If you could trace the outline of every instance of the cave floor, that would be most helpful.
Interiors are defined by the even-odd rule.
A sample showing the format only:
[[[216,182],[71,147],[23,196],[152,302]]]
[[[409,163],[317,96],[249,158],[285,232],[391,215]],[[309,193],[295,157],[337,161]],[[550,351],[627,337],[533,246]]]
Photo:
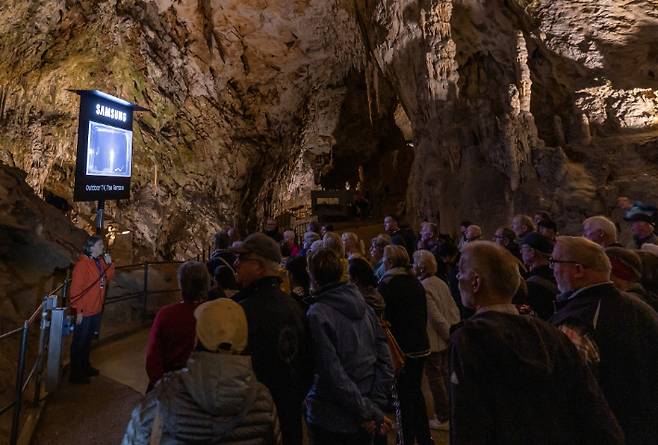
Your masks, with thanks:
[[[72,385],[64,378],[58,391],[49,397],[42,414],[33,437],[32,445],[84,443],[91,445],[113,445],[120,442],[132,410],[139,402],[148,383],[144,363],[144,351],[148,336],[148,329],[144,329],[120,339],[102,344],[92,352],[92,362],[100,371],[102,375],[91,379],[90,385]],[[436,445],[448,445],[448,433],[433,431],[434,440]],[[395,444],[394,435],[391,434],[387,443]]]

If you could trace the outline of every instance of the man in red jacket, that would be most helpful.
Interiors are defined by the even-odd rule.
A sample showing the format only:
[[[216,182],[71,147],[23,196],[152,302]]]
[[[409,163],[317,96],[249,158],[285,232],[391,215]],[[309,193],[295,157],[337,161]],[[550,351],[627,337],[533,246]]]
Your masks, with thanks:
[[[194,347],[196,321],[194,314],[196,307],[208,297],[209,277],[205,264],[197,261],[189,261],[181,265],[177,275],[182,298],[180,302],[165,306],[158,311],[150,331],[146,351],[146,370],[149,377],[149,385],[148,390],[150,391],[166,372],[174,371],[185,367],[188,359]]]
[[[89,383],[89,377],[98,375],[99,371],[90,365],[89,358],[93,334],[99,330],[101,316],[106,290],[107,283],[114,277],[115,267],[109,254],[104,252],[105,248],[101,236],[90,236],[86,241],[83,247],[83,253],[74,267],[73,272],[70,293],[70,305],[76,312],[76,324],[71,349],[71,367],[70,382],[75,383]]]

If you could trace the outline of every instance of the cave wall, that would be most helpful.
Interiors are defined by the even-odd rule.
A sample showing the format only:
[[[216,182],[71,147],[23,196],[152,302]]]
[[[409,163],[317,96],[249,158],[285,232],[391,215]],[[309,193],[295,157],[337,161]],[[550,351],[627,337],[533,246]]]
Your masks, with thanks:
[[[574,230],[585,215],[611,211],[619,195],[656,202],[656,148],[658,144],[657,11],[651,0],[620,4],[593,0],[101,0],[45,0],[38,3],[7,0],[0,7],[0,161],[25,171],[27,181],[40,197],[71,207],[70,215],[81,228],[93,224],[93,203],[71,203],[76,131],[77,97],[66,88],[98,88],[150,108],[137,116],[135,127],[135,160],[131,201],[108,204],[109,221],[133,230],[137,259],[148,257],[184,258],[200,253],[217,226],[232,223],[253,231],[265,216],[308,205],[309,193],[317,184],[335,188],[357,177],[356,166],[363,165],[368,184],[385,210],[399,212],[413,224],[423,219],[438,220],[443,230],[450,231],[465,217],[480,222],[489,233],[515,213],[543,209],[555,214],[565,231]]]
[[[557,216],[565,231],[575,231],[584,216],[602,212],[611,213],[620,194],[656,202],[655,163],[649,154],[658,141],[658,114],[656,104],[656,57],[657,13],[653,1],[639,1],[621,5],[595,1],[448,0],[357,1],[358,18],[371,56],[396,90],[414,129],[415,157],[409,182],[407,206],[411,220],[439,219],[443,230],[451,230],[464,218],[480,221],[488,233],[515,213],[544,209]]]

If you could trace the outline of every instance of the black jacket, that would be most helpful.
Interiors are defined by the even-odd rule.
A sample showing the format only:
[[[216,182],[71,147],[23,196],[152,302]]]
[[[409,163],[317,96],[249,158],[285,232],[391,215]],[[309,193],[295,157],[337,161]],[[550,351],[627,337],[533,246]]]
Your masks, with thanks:
[[[558,326],[563,324],[578,328],[592,340],[599,350],[600,360],[597,371],[600,385],[626,436],[627,445],[658,445],[658,315],[646,304],[622,294],[610,283],[604,283],[582,290],[571,298],[564,294],[557,303],[557,311],[550,321]]]
[[[405,225],[400,227],[397,231],[391,234],[391,238],[392,244],[397,245],[405,247],[410,258],[416,249],[416,237],[412,229],[408,226]]]
[[[547,323],[534,317],[488,311],[474,315],[452,331],[450,342],[450,380],[451,402],[450,432],[452,445],[570,445],[574,444],[611,445],[623,444],[623,435],[593,376],[568,338]]]
[[[527,291],[527,303],[542,320],[547,320],[553,315],[555,308],[555,299],[559,291],[552,271],[548,265],[535,268],[528,272],[526,277]]]
[[[252,355],[254,372],[260,382],[267,385],[280,412],[290,400],[297,399],[301,403],[310,383],[312,364],[308,343],[308,337],[303,312],[298,302],[280,290],[280,281],[278,277],[266,277],[254,283],[234,296],[234,300],[241,304],[245,312],[248,323],[248,341],[247,352]]]
[[[384,314],[386,319],[391,323],[391,331],[405,354],[412,355],[420,355],[429,354],[429,341],[426,330],[427,320],[427,306],[425,290],[419,280],[402,268],[397,268],[386,271],[379,284],[378,289],[384,298],[386,306]]]

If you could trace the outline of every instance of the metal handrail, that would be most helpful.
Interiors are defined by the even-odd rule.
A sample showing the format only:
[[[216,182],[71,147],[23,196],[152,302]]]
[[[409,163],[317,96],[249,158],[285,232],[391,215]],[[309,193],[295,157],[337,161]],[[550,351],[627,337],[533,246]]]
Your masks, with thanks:
[[[34,403],[37,404],[42,401],[41,396],[41,383],[46,346],[47,328],[46,315],[51,308],[46,302],[49,296],[56,296],[61,292],[63,306],[66,300],[69,284],[71,280],[68,278],[54,289],[47,293],[45,298],[23,322],[21,326],[0,334],[0,340],[22,333],[16,374],[15,397],[10,403],[0,409],[0,416],[13,409],[13,413],[10,442],[13,445],[17,444],[20,427],[20,417],[23,400],[23,394],[27,389],[31,381],[36,377]],[[148,290],[148,273],[150,265],[173,264],[179,264],[183,261],[158,261],[148,262],[116,267],[117,270],[144,267],[144,291],[133,292],[113,298],[107,298],[104,304],[116,303],[142,297],[142,317],[145,318],[149,294],[156,294],[178,292],[180,289]],[[26,377],[25,373],[29,332],[31,326],[38,318],[42,313],[42,321],[40,329],[39,349],[35,360]]]

